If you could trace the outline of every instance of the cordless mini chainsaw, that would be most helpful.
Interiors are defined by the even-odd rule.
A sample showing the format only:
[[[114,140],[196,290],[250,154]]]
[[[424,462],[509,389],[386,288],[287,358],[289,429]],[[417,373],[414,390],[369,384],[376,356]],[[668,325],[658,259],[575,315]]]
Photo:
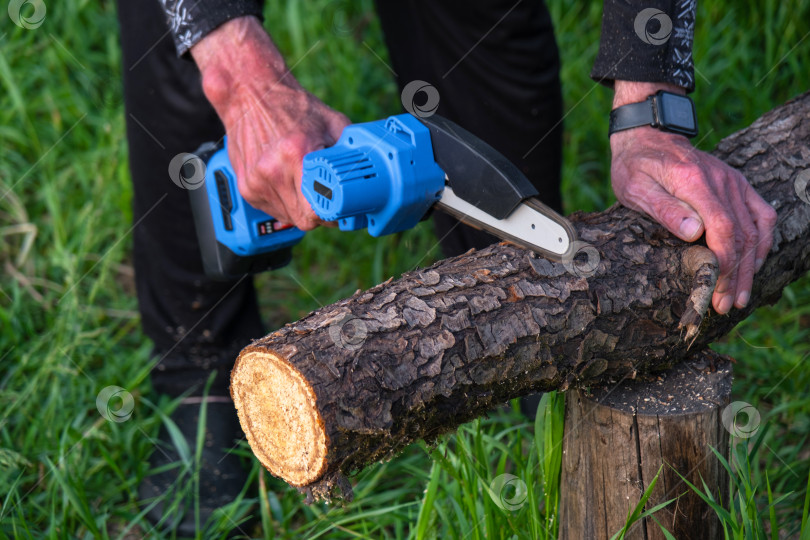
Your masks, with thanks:
[[[569,256],[575,241],[574,229],[566,219],[544,205],[536,197],[539,193],[518,168],[490,146],[454,123],[437,115],[424,118],[402,113],[379,121],[348,125],[334,146],[309,153],[303,159],[302,192],[316,214],[323,220],[336,222],[341,230],[352,231],[365,228],[375,237],[411,229],[435,207],[474,227],[555,260]],[[291,260],[291,248],[303,238],[304,232],[253,207],[240,196],[234,171],[228,157],[226,138],[220,144],[206,143],[195,152],[181,171],[204,171],[204,179],[190,194],[195,224],[206,274],[213,279],[229,279],[285,266]]]

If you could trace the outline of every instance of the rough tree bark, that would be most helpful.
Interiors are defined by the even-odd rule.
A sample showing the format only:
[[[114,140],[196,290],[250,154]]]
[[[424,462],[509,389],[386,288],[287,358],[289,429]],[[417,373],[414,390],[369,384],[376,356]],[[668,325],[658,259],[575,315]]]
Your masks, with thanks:
[[[581,240],[594,247],[583,251],[599,257],[592,276],[580,266],[549,262],[513,245],[501,244],[446,260],[379,285],[317,311],[253,343],[242,351],[232,373],[231,392],[252,450],[270,472],[315,497],[329,496],[338,485],[347,497],[352,492],[343,475],[390,456],[417,439],[431,440],[509,399],[536,391],[566,388],[582,381],[603,380],[669,367],[725,334],[760,305],[776,301],[785,287],[810,269],[810,199],[805,188],[810,178],[810,94],[806,94],[765,115],[749,127],[721,141],[714,154],[740,170],[779,214],[773,249],[756,278],[749,306],[722,317],[708,309],[717,271],[714,256],[703,246],[683,243],[648,218],[616,204],[604,212],[569,216]]]

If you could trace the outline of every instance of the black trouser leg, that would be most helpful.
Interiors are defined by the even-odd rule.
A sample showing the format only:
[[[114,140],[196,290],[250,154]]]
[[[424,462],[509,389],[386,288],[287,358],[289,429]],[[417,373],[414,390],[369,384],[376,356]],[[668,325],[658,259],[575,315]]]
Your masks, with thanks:
[[[377,6],[393,66],[401,89],[413,80],[423,80],[435,86],[441,96],[437,113],[457,123],[489,143],[519,167],[537,188],[543,201],[554,209],[561,210],[560,187],[562,126],[562,102],[559,78],[559,57],[550,16],[544,3],[538,0],[525,0],[516,4],[513,0],[408,0],[388,1],[378,0]],[[472,247],[482,248],[497,240],[492,236],[463,225],[446,214],[435,212],[434,217],[435,228],[446,256],[456,255]]]
[[[214,393],[226,392],[231,365],[240,349],[263,332],[252,280],[248,277],[239,282],[211,282],[203,273],[187,192],[174,184],[168,174],[168,164],[179,152],[193,152],[202,142],[220,139],[225,130],[202,92],[199,72],[192,61],[177,59],[162,11],[157,1],[119,0],[118,7],[123,55],[123,75],[130,167],[134,188],[134,259],[138,300],[144,332],[154,341],[156,354],[164,358],[152,374],[152,381],[158,391],[176,395],[193,386],[200,387],[212,369],[218,372]]]

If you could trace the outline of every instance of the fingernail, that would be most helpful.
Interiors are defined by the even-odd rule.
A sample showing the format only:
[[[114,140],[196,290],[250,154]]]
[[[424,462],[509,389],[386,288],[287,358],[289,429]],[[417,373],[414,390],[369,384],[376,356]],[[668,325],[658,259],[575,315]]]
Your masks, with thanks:
[[[736,303],[740,308],[744,308],[748,303],[750,298],[750,293],[747,291],[742,291],[737,297]]]
[[[733,298],[731,295],[727,295],[722,298],[719,304],[717,312],[721,314],[725,314],[729,312],[733,304]]]
[[[755,264],[755,272],[758,272],[761,268],[764,263],[764,259],[756,259]]]
[[[690,217],[683,219],[683,220],[680,226],[680,232],[683,237],[688,238],[693,238],[697,233],[701,226],[701,222],[693,218]]]

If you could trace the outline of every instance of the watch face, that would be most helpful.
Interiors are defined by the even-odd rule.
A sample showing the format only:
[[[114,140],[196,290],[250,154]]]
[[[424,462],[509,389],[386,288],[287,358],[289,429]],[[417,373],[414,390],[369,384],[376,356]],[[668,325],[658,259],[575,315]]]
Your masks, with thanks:
[[[675,94],[661,92],[657,97],[659,124],[666,129],[687,134],[692,134],[697,132],[697,126],[696,117],[693,104],[689,98]]]

